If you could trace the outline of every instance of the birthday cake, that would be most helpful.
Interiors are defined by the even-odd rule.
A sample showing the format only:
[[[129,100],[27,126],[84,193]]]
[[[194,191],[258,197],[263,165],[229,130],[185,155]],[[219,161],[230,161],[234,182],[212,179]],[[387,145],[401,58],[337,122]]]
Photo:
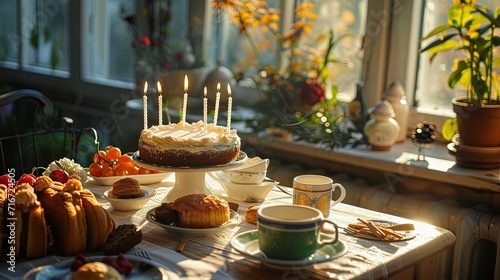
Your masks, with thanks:
[[[182,122],[173,124],[153,126],[142,131],[140,137],[138,144],[140,157],[143,161],[164,166],[210,166],[224,164],[228,163],[236,159],[240,152],[240,140],[236,130],[232,129],[228,131],[226,127],[218,126],[212,123],[206,124],[202,121],[192,123]]]

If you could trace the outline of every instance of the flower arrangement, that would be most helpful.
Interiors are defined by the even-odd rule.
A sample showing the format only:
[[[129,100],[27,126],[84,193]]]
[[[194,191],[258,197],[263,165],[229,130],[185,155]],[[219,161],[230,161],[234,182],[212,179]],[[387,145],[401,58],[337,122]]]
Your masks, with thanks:
[[[292,133],[296,139],[302,139],[310,142],[327,144],[333,148],[344,145],[352,140],[351,133],[342,125],[343,115],[339,109],[336,98],[337,88],[334,84],[329,90],[331,95],[327,96],[326,83],[331,78],[327,67],[329,63],[342,63],[347,65],[351,64],[350,60],[333,57],[333,50],[338,42],[344,38],[354,34],[346,34],[336,38],[331,30],[325,34],[314,35],[313,24],[318,17],[314,10],[314,4],[306,1],[295,8],[295,20],[286,34],[282,35],[280,31],[280,15],[278,10],[267,7],[266,1],[258,0],[213,0],[213,5],[219,12],[223,9],[232,17],[233,23],[238,26],[240,34],[246,37],[255,56],[256,66],[259,70],[255,80],[261,94],[261,101],[256,108],[261,117],[250,121],[248,125],[256,131],[272,128],[282,129]],[[261,54],[276,53],[277,61],[269,62]],[[257,44],[256,36],[260,36]]]

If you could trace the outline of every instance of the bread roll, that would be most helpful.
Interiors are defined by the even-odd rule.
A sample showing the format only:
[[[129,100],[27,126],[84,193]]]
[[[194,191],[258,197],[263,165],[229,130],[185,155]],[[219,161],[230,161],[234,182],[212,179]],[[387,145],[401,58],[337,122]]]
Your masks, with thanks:
[[[213,195],[203,194],[191,194],[176,199],[172,204],[172,209],[173,209],[179,212],[179,219],[177,223],[180,227],[193,228],[206,228],[219,226],[230,220],[230,211],[228,202]]]
[[[44,211],[39,202],[33,188],[27,183],[16,185],[15,204],[15,208],[16,226],[15,230],[16,234],[15,238],[16,250],[16,255],[22,258],[32,259],[46,256],[48,244],[47,237],[47,228],[45,220]]]
[[[85,251],[87,240],[87,228],[80,195],[78,191],[67,192],[65,191],[60,191],[53,194],[49,199],[43,200],[42,205],[47,213],[46,215],[48,224],[52,227],[56,248],[61,255],[74,255],[83,253]]]
[[[115,227],[115,223],[108,213],[96,199],[92,192],[88,190],[84,189],[79,191],[81,196],[87,227],[87,246],[88,250],[93,251],[100,249],[103,245],[108,237]]]
[[[90,262],[85,264],[72,274],[70,280],[91,280],[98,279],[115,280],[119,280],[123,279],[119,272],[114,268],[104,263],[100,262]]]

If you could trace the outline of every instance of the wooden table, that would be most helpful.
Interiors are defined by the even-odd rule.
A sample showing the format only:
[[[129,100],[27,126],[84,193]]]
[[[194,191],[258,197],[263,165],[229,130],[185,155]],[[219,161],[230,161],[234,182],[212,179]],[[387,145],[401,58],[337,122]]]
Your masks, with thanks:
[[[257,260],[241,254],[231,247],[230,242],[234,235],[257,228],[253,225],[244,222],[245,211],[251,203],[239,202],[239,219],[237,223],[219,232],[206,236],[185,238],[167,233],[163,228],[149,222],[145,218],[148,210],[159,205],[173,185],[174,174],[161,183],[148,185],[157,189],[157,195],[151,199],[142,210],[128,212],[116,211],[104,200],[100,199],[104,207],[108,209],[117,223],[134,223],[142,226],[143,242],[134,249],[151,251],[151,259],[159,263],[175,260],[185,266],[189,266],[188,273],[180,277],[185,279],[214,278],[225,279],[232,277],[239,279],[382,279],[433,279],[435,274],[437,255],[454,245],[455,237],[450,231],[427,224],[373,211],[341,203],[333,207],[329,218],[343,228],[350,223],[356,222],[357,218],[392,221],[398,223],[415,223],[416,237],[406,241],[392,242],[376,241],[352,236],[340,229],[339,239],[346,244],[348,250],[343,256],[330,261],[312,265],[290,267],[278,269],[264,264]],[[276,188],[270,192],[264,204],[282,204],[291,203],[291,197]],[[93,181],[84,185],[97,194],[103,194],[110,186],[97,186]],[[215,195],[224,195],[219,185],[207,176],[207,181]],[[182,242],[186,242],[181,256],[174,252]],[[23,265],[33,266],[43,263],[43,259]],[[203,275],[195,275],[198,266]],[[7,277],[8,273],[0,273],[0,277]]]

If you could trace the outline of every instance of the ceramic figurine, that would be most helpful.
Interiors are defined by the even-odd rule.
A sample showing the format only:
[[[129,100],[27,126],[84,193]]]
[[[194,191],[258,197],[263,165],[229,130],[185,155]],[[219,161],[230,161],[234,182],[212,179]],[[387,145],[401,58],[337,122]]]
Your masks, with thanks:
[[[399,133],[400,128],[397,122],[394,118],[395,114],[391,105],[387,100],[382,100],[369,109],[369,112],[372,116],[366,124],[364,128],[365,135],[366,135],[371,146],[372,150],[383,151],[389,150],[394,144]]]
[[[386,92],[384,97],[392,106],[395,113],[395,117],[394,118],[397,122],[400,128],[400,131],[397,138],[396,137],[396,142],[403,142],[407,137],[407,125],[409,114],[409,107],[406,99],[405,92],[404,88],[400,82],[394,81],[389,87]]]

